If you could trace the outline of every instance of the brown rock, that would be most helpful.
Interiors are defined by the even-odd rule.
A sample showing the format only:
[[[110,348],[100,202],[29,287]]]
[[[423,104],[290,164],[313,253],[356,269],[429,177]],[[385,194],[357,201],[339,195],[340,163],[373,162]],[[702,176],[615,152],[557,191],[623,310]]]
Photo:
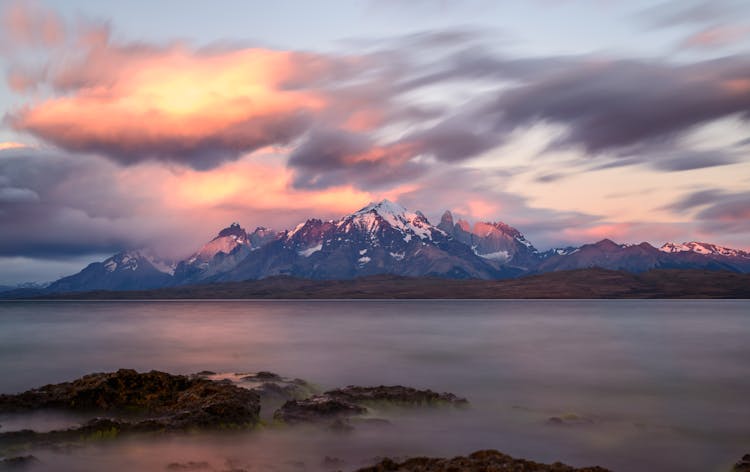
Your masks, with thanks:
[[[597,466],[593,467],[576,468],[557,462],[553,464],[543,464],[521,459],[516,459],[494,450],[482,450],[465,457],[461,456],[452,458],[430,458],[424,457],[412,458],[400,463],[388,458],[382,460],[373,466],[360,469],[356,472],[384,472],[388,471],[409,472],[452,472],[469,471],[536,472],[609,472],[608,470]]]

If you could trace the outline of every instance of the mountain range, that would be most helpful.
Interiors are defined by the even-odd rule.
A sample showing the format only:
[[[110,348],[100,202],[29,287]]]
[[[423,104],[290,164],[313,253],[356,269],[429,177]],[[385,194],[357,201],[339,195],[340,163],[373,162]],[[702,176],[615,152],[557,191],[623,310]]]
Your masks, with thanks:
[[[464,220],[455,221],[450,211],[444,213],[439,224],[433,226],[420,211],[412,211],[384,199],[337,220],[308,219],[291,230],[276,231],[261,226],[249,233],[236,222],[220,231],[217,236],[184,260],[175,262],[162,260],[147,251],[130,251],[119,253],[101,262],[92,263],[78,273],[60,279],[44,287],[9,289],[5,293],[29,291],[42,294],[107,290],[141,290],[199,284],[253,280],[282,276],[319,280],[344,280],[385,274],[395,276],[494,280],[575,269],[598,268],[623,271],[638,274],[654,269],[686,269],[719,270],[741,273],[750,273],[750,253],[703,242],[667,243],[658,248],[644,242],[636,245],[616,243],[607,239],[592,244],[539,251],[517,229],[502,222],[477,222],[472,225]]]

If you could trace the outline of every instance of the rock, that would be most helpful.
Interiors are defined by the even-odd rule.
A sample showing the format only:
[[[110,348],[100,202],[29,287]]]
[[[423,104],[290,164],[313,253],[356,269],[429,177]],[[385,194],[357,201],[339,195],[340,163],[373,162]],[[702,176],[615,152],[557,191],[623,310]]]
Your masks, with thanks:
[[[338,433],[348,433],[353,432],[355,428],[348,419],[339,418],[330,423],[327,427],[327,429],[333,432]]]
[[[326,397],[325,395],[317,395],[308,399],[302,400],[292,400],[288,401],[279,409],[274,414],[274,419],[280,421],[291,424],[309,422],[318,422],[326,420],[333,420],[366,413],[367,409],[355,404]]]
[[[476,452],[466,457],[460,456],[449,459],[443,458],[431,458],[421,457],[409,459],[400,463],[388,458],[382,460],[373,466],[359,469],[358,472],[384,472],[388,471],[411,472],[447,472],[470,471],[497,471],[520,472],[610,472],[602,467],[592,467],[576,468],[557,462],[553,464],[543,464],[521,459],[516,459],[494,450],[485,450]]]
[[[194,375],[202,377],[212,376],[213,375],[217,375],[217,373],[213,371],[208,370],[204,370],[199,372],[198,372],[195,374]]]
[[[581,416],[574,414],[566,414],[561,416],[555,416],[548,418],[547,423],[551,425],[567,426],[590,425],[596,423],[596,419]]]
[[[244,387],[252,390],[259,394],[263,400],[271,401],[274,407],[278,406],[278,402],[290,400],[298,400],[307,398],[314,394],[319,393],[319,390],[311,384],[301,379],[291,379],[283,377],[275,373],[266,371],[261,371],[254,374],[240,373],[242,374],[235,374],[236,380]]]
[[[260,395],[261,398],[282,400],[303,399],[306,395],[301,392],[298,386],[290,384],[286,385],[281,385],[277,383],[266,382],[257,387],[253,388],[252,390]]]
[[[27,455],[25,456],[19,456],[7,458],[0,460],[0,471],[11,470],[23,470],[27,468],[31,467],[40,462],[35,456],[31,455]]]
[[[288,423],[317,422],[324,420],[338,419],[365,414],[368,410],[362,404],[385,404],[414,407],[447,405],[460,406],[468,404],[467,400],[450,393],[437,393],[430,390],[418,390],[413,388],[400,386],[387,386],[369,387],[349,386],[345,388],[331,390],[319,395],[314,395],[306,399],[288,401],[274,413],[274,419]],[[347,423],[347,427],[352,426]]]
[[[25,438],[33,442],[46,442],[71,439],[78,437],[110,437],[133,432],[180,431],[199,429],[220,429],[242,427],[254,425],[259,421],[260,399],[256,393],[229,383],[215,382],[204,378],[175,375],[154,371],[143,373],[122,369],[116,372],[92,374],[71,382],[45,386],[15,395],[0,395],[0,412],[33,411],[43,409],[53,409],[91,413],[106,416],[93,419],[77,428],[40,433],[25,431],[0,433],[0,443],[19,442]]]
[[[171,463],[166,466],[166,470],[171,471],[183,471],[202,470],[206,470],[211,469],[210,463],[202,461],[200,462],[189,461],[184,463]]]
[[[750,472],[750,454],[745,454],[740,461],[735,464],[731,472]]]
[[[337,457],[327,456],[325,456],[321,463],[322,467],[333,468],[340,467],[344,465],[345,461]]]
[[[444,405],[461,406],[468,405],[468,401],[451,393],[439,393],[429,390],[419,390],[414,388],[401,386],[386,386],[370,387],[348,386],[348,387],[325,392],[329,397],[357,404],[380,403],[385,403],[402,406],[435,406]]]
[[[272,380],[277,381],[281,381],[283,378],[279,375],[271,372],[265,371],[260,371],[253,375],[248,375],[241,378],[241,380],[254,380],[267,381]]]

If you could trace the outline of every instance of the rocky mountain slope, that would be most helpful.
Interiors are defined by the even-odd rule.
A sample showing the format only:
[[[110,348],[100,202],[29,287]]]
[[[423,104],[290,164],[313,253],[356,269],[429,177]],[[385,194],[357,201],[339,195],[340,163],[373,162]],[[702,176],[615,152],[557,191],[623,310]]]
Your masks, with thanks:
[[[619,244],[607,239],[591,244],[540,251],[517,229],[505,223],[482,221],[472,224],[462,219],[455,221],[450,210],[444,213],[439,224],[433,225],[420,211],[410,211],[398,204],[383,199],[337,220],[308,219],[293,229],[279,232],[261,226],[249,233],[236,222],[225,228],[188,258],[176,264],[168,264],[141,251],[122,252],[102,262],[91,264],[77,274],[60,279],[46,288],[40,287],[33,290],[7,290],[6,294],[35,294],[97,290],[138,290],[174,286],[251,280],[280,276],[322,280],[351,279],[384,274],[411,277],[437,277],[451,279],[501,279],[551,272],[596,268],[641,273],[656,269],[694,269],[743,273],[750,272],[750,253],[703,242],[667,243],[658,248],[647,243]]]

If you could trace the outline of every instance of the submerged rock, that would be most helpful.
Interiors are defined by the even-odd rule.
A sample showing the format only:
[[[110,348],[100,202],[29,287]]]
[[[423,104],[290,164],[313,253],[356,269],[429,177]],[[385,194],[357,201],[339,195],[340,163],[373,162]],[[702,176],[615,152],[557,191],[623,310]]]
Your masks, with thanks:
[[[292,400],[288,401],[279,409],[274,414],[274,419],[280,421],[291,424],[309,422],[317,422],[325,420],[333,420],[366,413],[367,409],[361,406],[355,404],[326,397],[325,395],[317,395],[305,400]]]
[[[594,418],[586,417],[571,413],[559,416],[554,416],[547,419],[547,423],[551,425],[570,426],[591,425],[597,422]]]
[[[267,371],[260,371],[255,374],[251,375],[246,375],[240,378],[242,380],[273,381],[281,381],[282,377],[275,373]]]
[[[17,442],[25,439],[32,442],[65,440],[80,437],[110,437],[132,432],[174,431],[200,429],[222,429],[255,425],[259,421],[260,401],[257,393],[228,383],[215,382],[201,377],[176,375],[155,371],[140,374],[134,370],[121,369],[116,372],[91,374],[74,381],[45,386],[15,395],[0,395],[0,412],[18,412],[51,409],[91,413],[104,416],[93,419],[76,428],[41,433],[22,431],[0,433],[0,443]]]
[[[304,399],[321,392],[313,384],[298,378],[288,378],[269,371],[260,371],[256,373],[241,372],[237,373],[212,373],[208,375],[194,374],[219,382],[229,382],[241,387],[251,390],[259,394],[262,400],[271,403],[263,406],[265,408],[271,405],[275,408],[285,401]]]
[[[2,459],[0,459],[0,471],[24,470],[33,466],[40,462],[35,456],[31,455],[26,455],[24,456],[19,456]]]
[[[211,469],[210,463],[203,461],[198,462],[194,461],[188,461],[190,462],[178,463],[171,463],[166,466],[166,470],[171,471],[188,471],[203,470],[207,470]]]
[[[384,459],[371,467],[361,468],[356,472],[384,472],[388,471],[411,472],[447,472],[470,471],[496,471],[519,472],[609,472],[608,470],[597,466],[592,467],[576,468],[557,462],[553,464],[543,464],[521,459],[517,459],[494,450],[485,450],[473,453],[466,457],[462,456],[451,458],[433,458],[421,457],[409,459],[399,463],[391,459]]]
[[[288,401],[274,413],[274,419],[288,423],[315,422],[340,419],[364,414],[369,412],[364,405],[381,404],[414,407],[447,405],[456,406],[468,405],[468,401],[451,393],[437,393],[430,390],[418,390],[413,388],[400,386],[385,386],[369,387],[349,386],[344,388],[331,390],[319,395],[315,395],[303,400],[294,400]]]
[[[401,386],[383,386],[371,387],[350,386],[325,392],[329,397],[348,402],[361,404],[374,403],[385,403],[403,406],[435,406],[446,405],[461,406],[468,405],[468,401],[451,393],[438,393],[431,390],[419,390],[414,388]]]

